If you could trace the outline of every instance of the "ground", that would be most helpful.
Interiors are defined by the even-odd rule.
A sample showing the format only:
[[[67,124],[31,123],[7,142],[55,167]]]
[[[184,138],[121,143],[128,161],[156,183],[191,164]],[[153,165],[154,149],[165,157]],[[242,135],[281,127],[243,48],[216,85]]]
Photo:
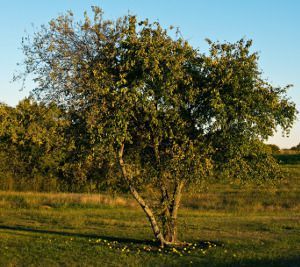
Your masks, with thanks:
[[[105,195],[37,193],[0,192],[0,266],[246,266],[300,266],[300,164],[294,162],[290,165],[284,165],[285,178],[273,186],[269,185],[265,186],[232,184],[210,184],[201,192],[185,197],[179,217],[179,239],[190,242],[190,245],[181,249],[161,249],[154,244],[150,227],[142,211],[126,196],[112,198]]]

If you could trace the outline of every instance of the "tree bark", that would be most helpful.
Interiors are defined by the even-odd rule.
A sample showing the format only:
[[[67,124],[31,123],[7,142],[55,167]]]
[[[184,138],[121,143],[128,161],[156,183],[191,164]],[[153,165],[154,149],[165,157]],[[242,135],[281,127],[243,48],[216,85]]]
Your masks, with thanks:
[[[164,181],[164,178],[160,169],[159,170],[159,180],[161,195],[161,199],[160,203],[162,208],[162,210],[160,213],[160,218],[163,235],[165,240],[170,242],[171,240],[171,235],[170,214],[170,201],[168,191]],[[158,144],[157,142],[154,142],[154,153],[156,161],[159,167],[160,165],[160,157],[159,153]]]
[[[132,182],[130,175],[128,175],[123,158],[124,148],[124,144],[122,144],[117,154],[119,166],[122,174],[123,178],[127,184],[131,193],[135,199],[139,204],[145,213],[149,221],[155,237],[160,243],[161,247],[168,246],[172,246],[182,244],[177,241],[177,220],[178,210],[181,199],[183,186],[184,186],[184,181],[177,183],[174,190],[172,201],[170,206],[170,201],[169,196],[166,189],[163,184],[162,191],[162,196],[167,205],[164,211],[162,223],[162,228],[163,232],[162,233],[155,217],[154,213],[142,197],[135,188]]]
[[[171,223],[171,238],[170,242],[175,243],[177,242],[177,224],[178,210],[180,203],[182,195],[182,190],[184,186],[184,181],[180,181],[176,186],[174,190],[172,204],[170,212],[171,216],[170,225]]]
[[[131,178],[127,173],[127,172],[123,158],[124,146],[124,144],[122,144],[120,149],[118,152],[118,161],[121,171],[123,178],[128,185],[131,193],[136,200],[139,204],[145,213],[151,225],[154,234],[156,239],[160,242],[161,246],[168,245],[169,241],[168,243],[164,238],[163,234],[161,233],[160,229],[153,212],[140,195],[132,184]]]
[[[184,181],[181,181],[176,184],[172,195],[172,199],[170,201],[169,196],[164,195],[163,190],[162,191],[162,201],[166,201],[167,205],[163,210],[161,216],[162,229],[163,235],[165,240],[173,244],[179,244],[178,240],[177,239],[177,223],[178,211],[181,199],[182,194],[182,190],[184,186]]]
[[[170,203],[169,196],[165,187],[163,183],[161,185],[161,204],[163,208],[163,209],[161,213],[161,220],[163,235],[165,240],[171,242],[172,238],[171,239],[171,234],[170,215]]]

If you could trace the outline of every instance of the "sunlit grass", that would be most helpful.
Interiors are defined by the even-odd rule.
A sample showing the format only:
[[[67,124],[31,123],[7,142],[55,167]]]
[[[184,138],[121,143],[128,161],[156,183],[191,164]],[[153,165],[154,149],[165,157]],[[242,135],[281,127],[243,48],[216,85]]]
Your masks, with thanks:
[[[0,191],[0,207],[21,208],[35,208],[48,209],[55,208],[80,207],[84,208],[91,207],[103,206],[104,205],[113,207],[118,206],[135,207],[136,205],[133,199],[128,196],[121,197],[117,196],[114,197],[110,195],[104,194],[86,194],[64,193],[48,193],[28,192],[24,192]]]
[[[126,195],[113,197],[106,194],[25,193],[11,192],[0,192],[0,266],[299,266],[300,258],[300,216],[299,203],[300,165],[285,165],[285,179],[270,187],[266,186],[227,184],[211,184],[200,193],[185,196],[179,216],[179,238],[189,244],[181,248],[169,248],[163,249],[155,245],[149,223],[141,210],[130,197]]]

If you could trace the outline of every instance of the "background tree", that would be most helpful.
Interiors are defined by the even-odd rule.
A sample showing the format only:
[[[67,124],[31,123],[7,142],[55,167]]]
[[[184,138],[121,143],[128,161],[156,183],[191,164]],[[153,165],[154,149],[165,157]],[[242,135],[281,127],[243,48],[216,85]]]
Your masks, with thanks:
[[[300,150],[300,142],[298,145],[291,147],[291,150]]]
[[[1,170],[4,174],[2,179],[10,179],[10,183],[6,182],[6,189],[44,191],[57,190],[60,165],[62,164],[64,155],[64,144],[63,129],[66,121],[62,115],[63,113],[55,104],[51,103],[48,105],[36,102],[31,98],[23,100],[14,108],[3,105],[0,106],[0,126],[1,166]]]
[[[135,16],[128,15],[115,21],[104,20],[102,11],[94,6],[94,17],[92,21],[86,14],[84,21],[75,23],[71,12],[51,21],[48,26],[43,26],[34,36],[32,40],[25,38],[23,45],[26,68],[23,75],[34,74],[37,87],[34,91],[35,95],[46,102],[53,101],[66,109],[70,120],[77,155],[73,162],[74,166],[84,161],[87,167],[80,170],[88,170],[88,164],[95,166],[94,171],[106,165],[107,172],[103,175],[109,179],[113,172],[120,185],[125,186],[141,206],[148,218],[155,236],[162,246],[178,244],[177,235],[177,215],[183,189],[195,184],[208,177],[211,170],[221,171],[234,162],[233,174],[242,171],[248,175],[251,169],[265,167],[262,155],[262,141],[272,134],[278,124],[286,131],[291,127],[295,114],[295,105],[286,99],[285,94],[287,88],[275,88],[263,80],[257,66],[257,54],[249,52],[251,42],[242,40],[234,44],[222,44],[209,42],[211,47],[210,55],[205,55],[200,53],[181,38],[173,37],[156,22],[151,24],[147,20],[138,22]],[[85,177],[90,174],[86,172],[77,174]],[[251,178],[259,178],[257,172]]]
[[[276,154],[280,153],[280,149],[279,146],[278,146],[274,144],[268,144],[267,146],[271,149],[272,153],[272,154]]]

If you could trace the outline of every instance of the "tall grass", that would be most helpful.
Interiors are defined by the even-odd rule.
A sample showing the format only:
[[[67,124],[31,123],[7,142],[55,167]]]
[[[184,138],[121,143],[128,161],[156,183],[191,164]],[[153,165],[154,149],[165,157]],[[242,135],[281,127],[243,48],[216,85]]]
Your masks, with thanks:
[[[284,168],[284,179],[275,184],[270,184],[259,186],[256,184],[248,184],[244,185],[238,184],[207,184],[208,187],[197,193],[187,194],[186,192],[183,198],[182,207],[191,209],[206,210],[248,211],[250,212],[263,211],[300,211],[300,165],[286,165]],[[84,208],[101,207],[105,206],[110,207],[114,207],[119,206],[124,207],[137,208],[138,206],[130,195],[113,196],[108,194],[91,194],[69,193],[47,193],[25,192],[10,192],[0,191],[0,207],[29,209],[32,208],[46,209],[61,208]]]
[[[114,197],[109,195],[103,194],[90,194],[68,193],[48,193],[26,192],[12,192],[0,191],[0,207],[15,208],[40,208],[44,209],[59,208],[66,208],[70,207],[75,208],[82,208],[102,206],[109,206],[114,207],[116,206],[135,207],[136,205],[134,201],[126,196],[121,197],[117,196]]]
[[[274,184],[259,185],[255,184],[243,184],[233,183],[229,184],[213,183],[207,183],[199,192],[190,194],[186,193],[183,198],[182,207],[200,210],[213,210],[246,211],[300,211],[300,154],[281,154],[276,156],[280,162],[284,163],[282,167],[284,175],[283,179]],[[125,207],[137,208],[138,206],[131,196],[126,194],[114,196],[105,193],[101,194],[95,194],[87,193],[83,194],[77,193],[48,193],[26,192],[0,191],[0,208],[20,208],[24,209],[37,208],[43,209],[64,208],[81,208],[107,206],[114,207],[118,206]]]

